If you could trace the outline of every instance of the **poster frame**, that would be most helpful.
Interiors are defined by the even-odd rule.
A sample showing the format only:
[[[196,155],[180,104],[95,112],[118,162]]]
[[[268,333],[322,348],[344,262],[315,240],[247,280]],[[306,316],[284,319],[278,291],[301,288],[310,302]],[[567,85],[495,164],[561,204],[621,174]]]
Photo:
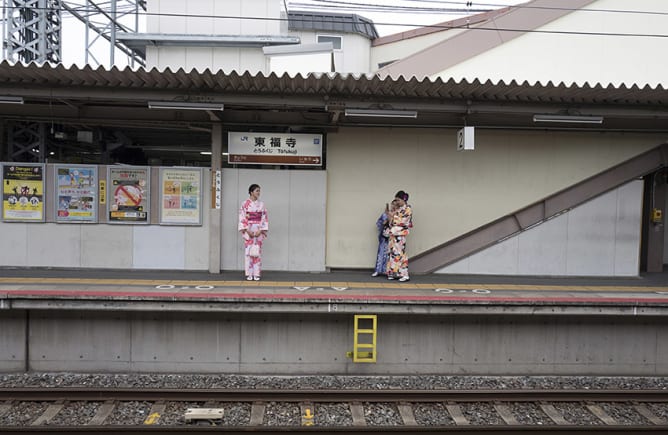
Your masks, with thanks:
[[[107,223],[115,225],[149,225],[151,221],[151,167],[147,166],[113,165],[107,167],[107,184],[106,200],[107,204],[105,208]],[[115,204],[114,189],[114,178],[112,178],[112,172],[121,170],[134,171],[141,171],[145,172],[145,186],[143,186],[145,193],[145,201],[144,202],[146,209],[141,211],[146,213],[146,220],[122,219],[118,218],[112,219],[111,212],[117,210],[112,210]]]
[[[12,222],[35,223],[44,223],[46,219],[46,201],[47,197],[46,192],[46,164],[42,163],[7,162],[0,162],[0,181],[2,184],[2,199],[0,205],[0,217],[3,222]],[[19,218],[7,218],[5,215],[6,211],[4,201],[5,171],[5,166],[14,166],[37,167],[41,168],[41,180],[37,181],[41,183],[42,195],[42,203],[41,216],[39,219]]]
[[[81,164],[54,164],[54,222],[59,223],[94,224],[99,222],[99,182],[99,170],[97,165]],[[79,219],[73,218],[71,219],[59,217],[60,190],[59,181],[59,169],[92,169],[93,184],[91,188],[93,198],[92,219]]]
[[[202,204],[203,196],[202,188],[203,174],[202,168],[196,167],[159,167],[159,204],[158,208],[160,225],[179,226],[201,226],[203,223],[203,208]],[[197,216],[196,220],[192,219],[189,221],[169,221],[164,215],[164,204],[166,200],[166,196],[171,194],[165,192],[165,173],[168,171],[176,171],[196,173],[196,180],[198,184],[197,203]]]

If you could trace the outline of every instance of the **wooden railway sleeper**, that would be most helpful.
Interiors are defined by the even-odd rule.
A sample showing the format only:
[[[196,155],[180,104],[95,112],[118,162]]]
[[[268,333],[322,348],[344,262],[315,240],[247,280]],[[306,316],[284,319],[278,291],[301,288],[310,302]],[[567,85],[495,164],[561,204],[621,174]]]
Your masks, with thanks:
[[[44,412],[35,420],[31,424],[31,426],[37,426],[49,423],[64,406],[67,403],[61,400],[58,400],[48,406]]]
[[[117,403],[112,400],[108,400],[103,403],[98,409],[96,413],[90,421],[85,425],[95,426],[99,426],[103,425],[105,421],[111,414],[115,408]]]

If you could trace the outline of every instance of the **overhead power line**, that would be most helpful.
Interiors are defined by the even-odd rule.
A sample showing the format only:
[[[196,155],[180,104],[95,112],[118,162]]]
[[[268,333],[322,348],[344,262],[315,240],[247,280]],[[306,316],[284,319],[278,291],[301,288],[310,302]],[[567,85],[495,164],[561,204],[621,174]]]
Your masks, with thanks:
[[[452,9],[467,11],[467,9],[473,12],[477,10],[492,10],[504,8],[519,9],[523,9],[573,11],[578,11],[612,13],[658,15],[665,16],[668,12],[625,9],[578,8],[536,6],[523,3],[511,5],[489,2],[447,1],[436,0],[398,0],[405,3],[428,3],[450,5],[458,6]],[[308,0],[301,2],[288,2],[289,5],[304,7],[320,8],[330,10],[341,7],[350,9],[369,10],[370,12],[381,11],[391,13],[402,13],[408,11],[416,11],[429,9],[434,11],[447,10],[447,8],[432,8],[409,6],[368,3],[350,2],[339,0]]]
[[[414,23],[395,23],[379,22],[373,21],[376,26],[398,26],[414,28],[418,27],[438,29],[446,30],[451,29],[466,28],[470,30],[483,31],[503,31],[508,32],[533,33],[563,35],[596,36],[629,37],[637,37],[668,38],[668,34],[633,33],[613,32],[570,31],[529,29],[521,28],[508,28],[477,26],[469,28],[465,26],[449,26],[445,24],[435,24],[429,25]],[[253,17],[246,17],[222,15],[200,14],[164,13],[156,13],[142,12],[141,15],[159,17],[194,18],[219,19],[253,21],[278,21],[287,22],[289,19],[281,18]],[[84,8],[75,8],[76,12],[94,14],[97,10]],[[60,11],[71,12],[64,8]]]

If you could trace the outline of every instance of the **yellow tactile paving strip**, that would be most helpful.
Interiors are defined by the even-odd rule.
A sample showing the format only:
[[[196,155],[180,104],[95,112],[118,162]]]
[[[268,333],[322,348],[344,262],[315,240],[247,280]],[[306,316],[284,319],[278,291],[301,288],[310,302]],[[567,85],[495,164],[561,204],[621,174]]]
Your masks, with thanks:
[[[589,292],[668,292],[668,286],[623,286],[607,285],[597,286],[585,285],[581,286],[575,285],[478,284],[450,283],[427,283],[423,284],[413,283],[384,282],[380,281],[376,282],[280,281],[261,281],[181,280],[125,279],[56,278],[6,277],[0,277],[0,284],[14,284],[23,285],[30,284],[41,285],[65,285],[118,286],[183,286],[192,287],[201,286],[224,287],[270,287],[287,288],[298,287],[321,288],[376,289],[380,288],[395,289],[423,289],[427,290],[436,289],[469,290],[552,291]]]

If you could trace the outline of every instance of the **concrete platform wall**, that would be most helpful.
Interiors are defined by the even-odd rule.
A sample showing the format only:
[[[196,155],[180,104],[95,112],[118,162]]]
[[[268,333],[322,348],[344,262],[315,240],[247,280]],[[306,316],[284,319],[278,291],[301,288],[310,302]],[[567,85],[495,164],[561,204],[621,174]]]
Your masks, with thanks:
[[[26,311],[18,310],[0,310],[0,371],[11,372],[23,371],[27,369],[26,365],[28,341],[27,340],[28,333],[26,329],[28,315]],[[3,301],[0,300],[0,308],[2,308]]]
[[[241,374],[338,374],[549,375],[668,375],[668,321],[661,317],[548,315],[540,316],[499,315],[481,316],[462,315],[434,316],[381,315],[378,319],[378,359],[376,364],[353,363],[345,355],[353,346],[353,316],[349,314],[263,314],[152,312],[44,311],[0,310],[0,371],[21,371],[27,368],[34,371],[216,373]]]

